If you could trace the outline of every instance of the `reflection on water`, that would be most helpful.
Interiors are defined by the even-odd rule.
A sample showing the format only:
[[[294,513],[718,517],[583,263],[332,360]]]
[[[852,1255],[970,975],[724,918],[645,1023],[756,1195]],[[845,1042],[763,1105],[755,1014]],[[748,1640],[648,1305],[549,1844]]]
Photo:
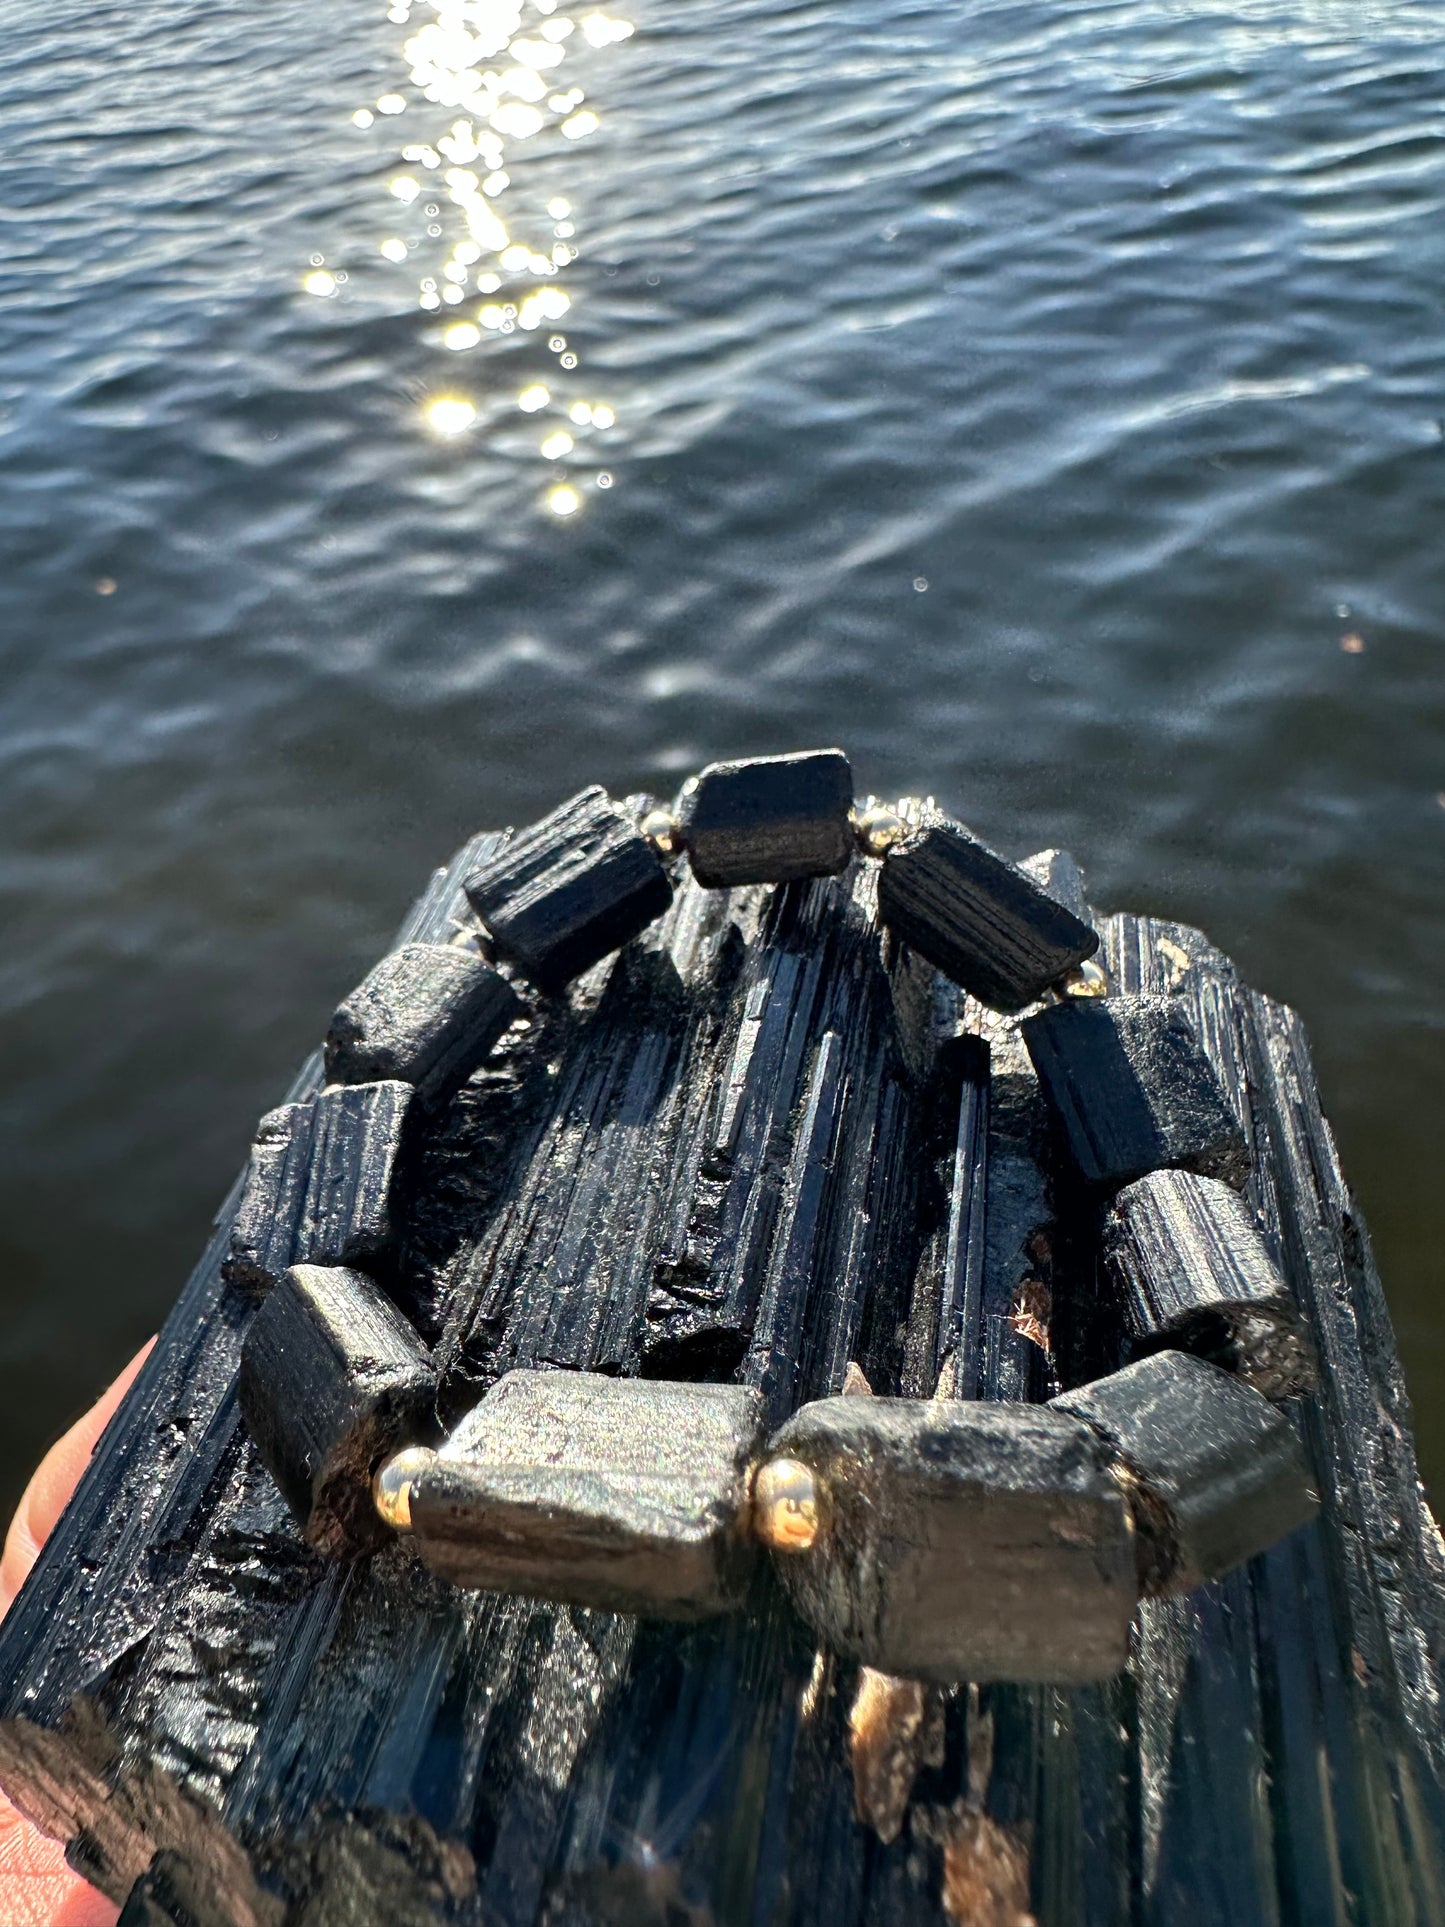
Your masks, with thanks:
[[[389,139],[389,121],[408,115],[399,157],[411,170],[391,176],[387,192],[408,218],[378,244],[383,260],[418,270],[417,305],[429,314],[458,313],[437,335],[441,348],[456,355],[481,348],[488,337],[552,330],[572,310],[572,295],[557,277],[579,258],[572,202],[557,195],[545,202],[546,231],[512,190],[525,145],[553,132],[567,142],[583,141],[603,124],[581,85],[561,86],[559,73],[575,43],[597,51],[631,38],[634,23],[594,10],[576,19],[558,12],[558,0],[401,0],[386,13],[389,23],[412,29],[402,46],[410,91],[388,91],[350,116],[357,128]],[[564,333],[548,332],[547,347],[559,373],[523,388],[515,403],[524,414],[561,413],[584,437],[553,425],[540,438],[537,451],[549,464],[576,457],[574,479],[550,488],[542,499],[555,515],[572,515],[581,505],[585,488],[612,486],[612,473],[587,475],[597,441],[617,420],[613,406],[576,397],[569,381],[581,362]],[[477,406],[466,396],[450,394],[430,398],[422,411],[428,427],[446,438],[467,432],[479,419]],[[301,285],[313,297],[334,298],[347,275],[329,270],[318,255]],[[414,12],[433,15],[417,25]]]

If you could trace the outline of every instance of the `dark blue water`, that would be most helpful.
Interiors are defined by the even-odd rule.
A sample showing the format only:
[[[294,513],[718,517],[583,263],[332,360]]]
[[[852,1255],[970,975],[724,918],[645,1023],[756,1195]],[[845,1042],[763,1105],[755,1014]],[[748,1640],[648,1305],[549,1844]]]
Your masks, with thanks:
[[[1436,1489],[1445,1484],[1440,1154],[1445,1063],[1445,366],[1445,12],[1396,0],[1243,0],[1235,6],[623,0],[587,9],[177,0],[163,9],[0,0],[0,1284],[0,1412],[7,1483],[164,1313],[264,1108],[389,934],[428,867],[473,828],[534,815],[585,779],[659,788],[716,754],[842,741],[868,788],[935,792],[1011,853],[1062,841],[1087,865],[1096,900],[1194,920],[1311,1021],[1328,1105],[1380,1250]]]

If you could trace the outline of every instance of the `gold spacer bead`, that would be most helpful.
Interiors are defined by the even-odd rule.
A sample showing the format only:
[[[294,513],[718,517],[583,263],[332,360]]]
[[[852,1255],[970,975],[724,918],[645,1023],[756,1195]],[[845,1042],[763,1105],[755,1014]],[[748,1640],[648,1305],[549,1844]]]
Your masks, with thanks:
[[[1110,981],[1104,969],[1094,961],[1084,961],[1061,980],[1059,987],[1063,995],[1070,998],[1085,999],[1106,997],[1110,991]]]
[[[640,832],[660,855],[669,856],[674,854],[680,846],[681,830],[677,817],[666,809],[658,808],[648,812],[642,819],[639,825]]]
[[[758,1539],[775,1550],[788,1552],[805,1551],[815,1543],[821,1528],[820,1491],[813,1472],[801,1462],[784,1458],[765,1463],[757,1472],[753,1488],[753,1529]]]
[[[851,820],[858,844],[865,854],[880,858],[892,847],[906,838],[911,832],[910,823],[896,812],[880,806],[874,806],[861,811],[853,812]]]
[[[411,1531],[410,1501],[412,1488],[417,1479],[435,1463],[437,1455],[431,1448],[412,1446],[400,1450],[381,1463],[373,1477],[373,1498],[376,1510],[383,1522],[402,1534]]]

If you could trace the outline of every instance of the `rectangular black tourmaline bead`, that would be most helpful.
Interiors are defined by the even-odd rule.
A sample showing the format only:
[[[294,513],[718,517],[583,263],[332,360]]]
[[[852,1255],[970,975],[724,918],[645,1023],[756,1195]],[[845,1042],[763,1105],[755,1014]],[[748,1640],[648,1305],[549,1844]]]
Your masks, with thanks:
[[[223,1276],[243,1293],[259,1297],[271,1290],[290,1266],[298,1264],[350,1265],[374,1259],[389,1246],[393,1233],[393,1181],[405,1140],[413,1087],[396,1079],[329,1089],[307,1102],[280,1107],[262,1119],[252,1151],[246,1180],[233,1222]]]
[[[584,1373],[517,1370],[505,1375],[462,1422],[411,1491],[412,1545],[431,1569],[454,1584],[667,1618],[698,1618],[737,1605],[746,1590],[754,1551],[744,1529],[751,1462],[762,1437],[762,1402],[757,1391],[741,1386],[617,1379]]]
[[[428,1106],[443,1102],[479,1067],[499,1037],[522,1011],[522,1002],[507,979],[476,952],[453,945],[407,944],[382,959],[335,1011],[326,1040],[327,1080],[351,1084],[395,1078],[413,1085]]]
[[[1019,868],[1001,859],[954,821],[930,823],[889,850],[883,860],[879,884],[879,913],[884,922],[928,961],[985,1004],[1002,1011],[1020,1010],[1098,947],[1098,933],[1044,891]]]
[[[800,1615],[833,1653],[896,1676],[941,1681],[1036,1680],[1078,1682],[1111,1676],[1124,1668],[1137,1587],[1129,1521],[1108,1451],[1085,1423],[1045,1406],[967,1400],[842,1397],[803,1406],[770,1442],[768,1455],[802,1461],[821,1486],[824,1525],[809,1548],[775,1551],[775,1568]]]
[[[1177,1351],[1140,1362],[1051,1401],[1052,1408],[1066,1411],[1093,1427],[1120,1461],[1136,1529],[1136,1550],[1142,1590],[1153,1595],[1187,1592],[1261,1552],[1314,1516],[1317,1504],[1304,1454],[1290,1421],[1255,1390],[1208,1364]]]
[[[227,1255],[220,1270],[228,1283],[247,1296],[260,1297],[269,1292],[292,1263],[309,1170],[315,1119],[311,1102],[281,1106],[262,1116],[250,1151],[247,1172],[231,1226]]]
[[[542,988],[555,992],[640,933],[669,907],[673,887],[660,860],[633,820],[597,785],[576,795],[538,823],[516,833],[466,880],[466,895],[488,931],[497,954],[520,968]]]
[[[1081,1176],[1090,1184],[1117,1187],[1156,1169],[1176,1167],[1216,1177],[1239,1187],[1246,1181],[1253,1165],[1244,1135],[1178,1001],[1164,996],[1131,995],[1099,999],[1067,999],[1024,1020],[1021,1030],[1043,1092]]]
[[[704,887],[724,887],[760,883],[780,883],[811,876],[836,874],[846,867],[854,847],[850,818],[853,799],[852,772],[842,750],[823,750],[711,764],[701,772],[682,807],[682,835],[695,878]]]
[[[253,1319],[242,1348],[238,1393],[241,1410],[258,1451],[312,1546],[336,1556],[374,1548],[389,1536],[372,1502],[371,1479],[379,1461],[395,1449],[427,1438],[434,1422],[435,1376],[431,1361],[410,1325],[366,1275],[350,1269],[300,1265],[288,1271]]]
[[[1119,1292],[1126,1328],[1136,1355],[1168,1347],[1190,1351],[1243,1378],[1270,1398],[1288,1398],[1315,1383],[1315,1359],[1294,1294],[1274,1261],[1253,1212],[1234,1190],[1216,1181],[1183,1171],[1155,1172],[1120,1191],[1105,1222],[1103,1240],[1106,1263]]]

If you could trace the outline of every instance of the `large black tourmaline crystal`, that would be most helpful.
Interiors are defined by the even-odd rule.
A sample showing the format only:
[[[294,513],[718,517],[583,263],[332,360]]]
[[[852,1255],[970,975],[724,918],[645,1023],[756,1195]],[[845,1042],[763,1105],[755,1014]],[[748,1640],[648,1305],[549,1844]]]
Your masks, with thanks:
[[[1103,1227],[1106,1264],[1119,1290],[1126,1328],[1135,1352],[1145,1354],[1166,1347],[1191,1351],[1240,1376],[1270,1398],[1287,1398],[1315,1384],[1315,1362],[1295,1298],[1273,1258],[1251,1210],[1229,1186],[1188,1172],[1166,1169],[1121,1190]]]
[[[337,1557],[378,1546],[390,1536],[373,1504],[371,1481],[379,1461],[399,1447],[427,1436],[434,1423],[435,1374],[413,1328],[364,1274],[347,1269],[302,1265],[290,1269],[256,1314],[242,1348],[239,1387],[240,1407],[261,1456],[311,1544]]]
[[[537,823],[512,835],[499,851],[466,878],[466,896],[488,932],[496,953],[522,970],[543,989],[555,992],[648,927],[671,904],[672,886],[663,864],[630,815],[614,804],[602,787],[592,785]]]
[[[879,880],[879,912],[884,922],[922,956],[982,1002],[1000,1011],[1016,1011],[1030,1003],[1098,947],[1098,934],[1017,867],[1000,858],[954,821],[939,820],[922,828],[886,852]]]
[[[1128,1516],[1107,1450],[1084,1422],[1045,1407],[965,1401],[838,1397],[804,1406],[775,1436],[769,1450],[809,1467],[819,1483],[822,1528],[811,1548],[775,1553],[776,1568],[797,1609],[827,1648],[883,1672],[922,1679],[1086,1681],[1115,1675],[1127,1658],[1127,1630],[1138,1598]]]
[[[809,876],[835,874],[845,868],[854,849],[850,815],[853,799],[852,772],[842,750],[826,750],[711,764],[703,770],[683,803],[681,832],[697,882],[708,887],[784,882]]]
[[[394,1078],[414,1085],[424,1103],[432,1107],[449,1097],[479,1067],[498,1039],[524,1008],[508,979],[474,951],[451,945],[416,943],[406,945],[382,959],[336,1010],[327,1035],[325,1063],[328,1080],[351,1084]]]
[[[246,1181],[233,1223],[223,1271],[229,1282],[247,1295],[264,1296],[292,1264],[355,1265],[372,1260],[388,1249],[394,1234],[393,1193],[396,1168],[405,1146],[413,1089],[409,1083],[389,1080],[327,1089],[310,1101],[281,1107],[263,1117],[251,1152]]]
[[[617,1379],[591,1374],[519,1370],[505,1375],[451,1435],[431,1469],[419,1476],[410,1497],[413,1544],[430,1568],[454,1584],[667,1618],[698,1618],[740,1603],[756,1553],[745,1531],[749,1468],[762,1431],[762,1399],[749,1387]]]
[[[1052,1409],[1067,1411],[1093,1427],[1122,1464],[1135,1524],[1139,1571],[1143,1590],[1151,1594],[1186,1592],[1244,1562],[1312,1518],[1318,1507],[1303,1449],[1287,1417],[1251,1387],[1204,1361],[1169,1350],[1052,1400]]]
[[[1178,1167],[1243,1186],[1251,1171],[1252,1159],[1242,1131],[1178,1001],[1164,996],[1129,995],[1099,999],[1069,999],[1026,1018],[1020,1028],[1067,1152],[1083,1178],[1090,1184],[1115,1187],[1164,1167]]]

